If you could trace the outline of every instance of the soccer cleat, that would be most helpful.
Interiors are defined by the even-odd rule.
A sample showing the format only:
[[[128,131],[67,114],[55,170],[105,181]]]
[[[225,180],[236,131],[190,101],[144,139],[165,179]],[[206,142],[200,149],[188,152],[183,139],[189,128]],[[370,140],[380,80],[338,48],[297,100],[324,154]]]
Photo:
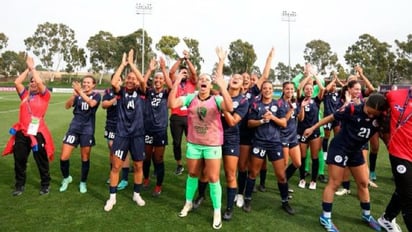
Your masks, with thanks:
[[[247,212],[247,213],[251,211],[252,207],[251,206],[251,199],[245,199],[243,207],[242,206],[243,211]]]
[[[42,186],[39,193],[41,195],[45,195],[49,194],[50,190],[50,186]]]
[[[152,193],[153,198],[154,197],[156,197],[160,196],[160,195],[162,191],[162,187],[157,185],[156,185]]]
[[[372,181],[376,181],[377,179],[376,173],[373,171],[371,171],[369,177],[370,180]]]
[[[63,179],[61,183],[61,186],[59,190],[61,192],[63,192],[67,190],[68,186],[72,181],[72,177],[71,176],[67,176],[69,177]]]
[[[304,189],[306,185],[306,181],[303,179],[302,178],[299,182],[298,186],[299,188],[303,188]]]
[[[116,203],[116,199],[108,199],[106,202],[105,207],[104,205],[104,210],[107,212],[111,211],[114,206]]]
[[[144,178],[146,179],[143,179],[143,189],[148,189],[148,188],[150,184],[150,179],[147,178],[148,179]]]
[[[335,225],[333,223],[331,219],[331,218],[324,217],[322,214],[319,219],[320,223],[326,230],[326,231],[331,232],[339,232],[339,231]]]
[[[316,190],[316,187],[317,183],[313,181],[311,181],[309,185],[309,189],[312,190]]]
[[[291,215],[294,215],[295,214],[295,210],[292,208],[288,202],[282,202],[282,209],[286,212]]]
[[[15,187],[15,189],[12,193],[12,196],[20,196],[24,191],[25,187],[23,186],[17,186],[19,187]]]
[[[351,191],[350,190],[345,188],[342,188],[335,192],[335,195],[340,196],[342,196],[351,194]]]
[[[138,193],[134,192],[132,200],[136,202],[138,206],[144,206],[145,204],[145,202],[140,195],[140,193]]]
[[[375,188],[378,188],[378,185],[374,182],[371,180],[369,180],[368,186]]]
[[[262,192],[266,192],[266,189],[264,185],[259,185],[258,188],[259,191]]]
[[[382,216],[378,218],[378,222],[382,228],[383,228],[388,232],[402,232],[401,228],[400,227],[396,222],[396,218],[395,218],[391,221],[387,220],[384,216],[383,214]]]
[[[128,181],[126,180],[121,180],[117,187],[117,190],[124,190],[128,185]]]
[[[288,190],[289,193],[294,193],[294,190],[290,188]]]
[[[81,193],[86,193],[87,191],[87,186],[86,182],[80,182],[79,187],[80,194]]]
[[[202,203],[205,199],[206,198],[202,196],[198,196],[195,200],[193,204],[193,209],[195,209],[199,208]]]
[[[374,219],[372,215],[366,215],[362,214],[362,220],[368,223],[369,226],[376,231],[381,231],[381,227],[379,223]]]
[[[235,198],[236,200],[236,205],[238,208],[242,208],[244,204],[244,198],[242,194],[237,194]]]
[[[180,217],[186,217],[188,213],[192,210],[193,206],[194,205],[190,202],[186,202],[184,206],[178,215]]]
[[[222,225],[221,213],[220,210],[218,211],[214,211],[213,222],[213,226],[212,224],[213,229],[217,229],[215,230],[221,229]]]
[[[175,175],[181,175],[183,173],[184,169],[185,168],[181,165],[178,165],[175,171]]]
[[[229,208],[227,208],[224,213],[223,218],[223,220],[227,221],[231,220],[233,213],[233,209]]]

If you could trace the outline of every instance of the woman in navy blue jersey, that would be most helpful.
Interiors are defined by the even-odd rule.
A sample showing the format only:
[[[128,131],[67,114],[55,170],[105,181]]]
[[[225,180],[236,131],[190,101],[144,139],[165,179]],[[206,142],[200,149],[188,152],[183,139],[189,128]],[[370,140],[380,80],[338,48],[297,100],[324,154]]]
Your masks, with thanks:
[[[300,104],[301,109],[298,117],[299,121],[297,129],[298,131],[298,137],[301,154],[301,164],[305,163],[307,148],[308,150],[309,147],[312,161],[312,168],[311,181],[309,185],[309,189],[314,190],[316,189],[316,182],[318,174],[319,162],[318,154],[322,144],[322,141],[320,135],[320,130],[318,129],[309,137],[302,136],[305,129],[310,127],[319,121],[319,115],[320,105],[323,99],[324,89],[321,82],[312,71],[310,65],[307,65],[305,72],[306,77],[301,82],[297,91],[298,101]],[[300,173],[300,181],[297,187],[306,188],[305,173],[305,165],[301,165],[299,169]],[[313,96],[313,91],[314,83],[313,77],[315,77],[315,81],[319,88],[318,96]],[[302,90],[303,92],[303,96],[301,96]]]
[[[146,93],[144,117],[146,134],[145,137],[145,159],[143,165],[144,187],[148,187],[149,181],[150,166],[153,158],[157,181],[154,189],[152,193],[152,196],[156,197],[160,195],[162,190],[162,185],[165,173],[164,158],[165,148],[168,143],[167,133],[168,119],[168,108],[167,103],[170,90],[172,86],[172,83],[166,70],[165,60],[161,57],[160,61],[160,65],[162,72],[155,73],[153,80],[153,86],[147,89]],[[144,78],[146,84],[152,72],[156,70],[157,62],[153,57]],[[167,87],[163,86],[166,84]]]
[[[119,181],[119,173],[126,158],[129,151],[133,161],[134,173],[133,195],[132,200],[139,206],[144,206],[145,202],[140,195],[143,179],[144,142],[144,125],[143,118],[144,100],[146,88],[146,84],[142,75],[133,62],[134,55],[132,50],[130,50],[126,59],[126,54],[123,54],[122,62],[116,71],[111,83],[117,98],[118,121],[116,131],[116,136],[114,139],[112,147],[113,161],[110,176],[110,184],[109,188],[110,198],[105,202],[104,211],[110,211],[116,203],[117,186]],[[131,70],[127,75],[122,88],[121,83],[121,74],[127,65]]]
[[[254,138],[253,136],[252,143],[251,158],[248,170],[249,174],[246,182],[245,197],[245,202],[243,208],[245,212],[251,212],[251,206],[252,194],[255,183],[255,179],[259,172],[262,164],[267,157],[272,164],[276,176],[282,203],[282,207],[288,214],[294,214],[294,210],[290,206],[288,202],[288,185],[285,173],[285,165],[280,134],[281,128],[286,127],[287,123],[284,108],[280,107],[278,101],[272,99],[273,91],[272,83],[266,80],[262,85],[260,98],[251,104],[248,122],[248,126],[255,129]]]
[[[321,120],[310,128],[306,129],[303,135],[306,137],[310,136],[315,130],[321,126],[336,120],[340,120],[342,126],[340,131],[332,140],[329,147],[329,151],[327,159],[329,178],[328,183],[324,189],[322,206],[323,212],[320,217],[320,223],[324,226],[327,231],[338,231],[336,227],[332,222],[331,217],[332,206],[335,192],[342,182],[345,167],[349,167],[357,184],[358,190],[358,196],[362,210],[361,218],[371,227],[380,232],[380,226],[370,213],[370,199],[368,187],[368,181],[367,166],[361,150],[362,146],[380,129],[381,118],[380,116],[388,107],[385,97],[380,94],[371,94],[365,103],[361,103],[357,105],[351,103],[346,106],[341,108],[333,114]]]
[[[91,149],[95,144],[95,139],[94,135],[95,129],[96,112],[98,108],[101,99],[101,95],[97,92],[93,91],[96,85],[96,79],[92,76],[88,75],[83,78],[81,84],[75,80],[72,85],[74,90],[73,95],[66,101],[65,108],[68,109],[72,107],[74,116],[71,122],[68,130],[64,137],[60,159],[60,167],[63,178],[61,183],[60,192],[63,192],[67,190],[68,186],[72,181],[69,171],[70,165],[70,157],[73,150],[76,147],[80,144],[80,150],[82,163],[81,168],[81,176],[79,188],[81,193],[87,193],[87,187],[86,183],[90,166],[90,159]]]

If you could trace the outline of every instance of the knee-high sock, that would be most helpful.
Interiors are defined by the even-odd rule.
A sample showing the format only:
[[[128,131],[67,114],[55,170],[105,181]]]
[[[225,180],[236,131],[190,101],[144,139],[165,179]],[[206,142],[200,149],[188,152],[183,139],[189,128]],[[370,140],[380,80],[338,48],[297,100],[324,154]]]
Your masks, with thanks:
[[[198,186],[198,179],[199,178],[195,177],[188,176],[187,180],[186,181],[186,201],[193,201],[194,196]]]
[[[213,207],[216,211],[216,209],[221,209],[222,193],[222,189],[220,183],[220,181],[219,181],[212,183],[210,181],[209,185],[210,191],[210,195],[212,202]]]
[[[67,178],[69,176],[70,160],[60,160],[60,167],[63,178]]]
[[[198,189],[199,197],[205,197],[206,185],[207,187],[208,182],[203,182],[199,180],[198,183]]]
[[[122,169],[122,180],[128,181],[128,177],[130,168],[129,167],[125,167],[123,168]]]
[[[372,151],[369,155],[369,168],[370,172],[374,172],[376,167],[377,155],[377,153],[372,153]]]
[[[260,170],[260,184],[261,186],[265,186],[266,177],[267,173],[267,169],[264,169]]]
[[[151,162],[151,160],[144,160],[143,163],[143,175],[145,179],[148,179],[149,177]]]
[[[157,182],[156,183],[157,186],[161,186],[163,182],[165,174],[165,167],[164,162],[160,162],[162,163],[155,163],[154,165],[156,173]]]
[[[245,190],[246,180],[247,176],[247,172],[245,171],[240,171],[239,170],[237,179],[238,187],[238,194],[243,194]]]
[[[297,169],[293,164],[292,162],[291,165],[290,163],[286,170],[286,177],[288,181],[293,175]]]
[[[233,209],[234,200],[235,198],[237,189],[235,188],[231,188],[227,187],[227,208]]]
[[[315,181],[315,183],[318,175],[319,163],[319,159],[312,159],[312,181]]]
[[[318,162],[319,164],[318,169],[318,173],[319,175],[323,175],[325,174],[324,169],[325,171],[325,164],[324,153],[321,149],[318,154]]]
[[[82,161],[81,170],[81,182],[86,182],[87,180],[88,175],[90,167],[90,161],[88,160],[86,161]]]

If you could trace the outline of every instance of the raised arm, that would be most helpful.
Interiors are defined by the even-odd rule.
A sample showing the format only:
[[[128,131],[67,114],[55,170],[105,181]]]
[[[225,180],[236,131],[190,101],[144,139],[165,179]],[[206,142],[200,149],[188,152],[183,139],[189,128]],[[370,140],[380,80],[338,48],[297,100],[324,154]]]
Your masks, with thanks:
[[[272,61],[275,51],[276,50],[272,47],[267,57],[264,69],[261,77],[257,80],[256,84],[259,90],[263,82],[268,80],[272,63]]]
[[[127,66],[126,53],[123,53],[122,60],[121,64],[120,64],[115,73],[111,81],[111,84],[115,92],[116,93],[118,93],[120,91],[121,85],[121,75],[125,67]]]
[[[157,62],[155,58],[154,57],[150,60],[149,65],[149,67],[148,67],[146,72],[144,76],[144,81],[146,84],[147,86],[147,83],[150,77],[154,70],[155,71],[157,67]]]
[[[24,91],[24,87],[23,83],[29,72],[29,69],[28,68],[23,72],[16,78],[14,84],[15,82],[15,87],[18,94],[22,93],[23,89]]]
[[[174,108],[181,107],[183,104],[182,98],[178,97],[176,97],[178,88],[179,84],[180,86],[181,81],[184,76],[180,71],[178,75],[177,75],[172,87],[172,88],[169,94],[168,101],[168,107],[172,109]]]
[[[133,49],[131,49],[128,54],[128,59],[127,59],[129,66],[130,67],[132,72],[134,72],[136,76],[139,83],[140,83],[139,87],[141,91],[145,93],[146,91],[146,83],[143,76],[139,70],[137,68],[133,61],[134,57],[134,54]]]
[[[160,68],[163,74],[165,80],[166,86],[167,84],[168,89],[171,89],[173,84],[168,72],[167,72],[165,59],[162,57],[160,57],[159,64],[160,64]]]
[[[325,89],[325,88],[320,80],[317,75],[314,75],[316,83],[319,89],[319,91],[317,97],[321,100],[322,100],[324,95]]]
[[[375,91],[375,89],[366,76],[364,75],[363,70],[360,66],[355,66],[355,69],[357,73],[358,73],[360,78],[364,81],[365,84],[367,89],[366,90],[365,94],[368,96],[370,94]]]
[[[181,64],[183,60],[183,58],[179,58],[173,65],[170,69],[169,71],[169,75],[171,80],[174,81],[176,80],[176,72]]]
[[[231,97],[227,89],[227,84],[223,77],[223,69],[224,59],[226,58],[227,52],[222,49],[221,47],[217,47],[216,49],[216,53],[218,57],[219,62],[218,63],[218,68],[216,72],[216,76],[214,80],[215,82],[219,87],[220,92],[222,97],[223,97],[223,101],[221,106],[223,111],[227,111],[232,112],[233,110],[233,102]]]
[[[183,51],[184,58],[185,62],[188,66],[190,73],[189,78],[192,83],[197,83],[198,79],[197,73],[195,68],[191,61],[190,60],[189,52],[185,50],[186,51]]]
[[[37,85],[37,86],[39,93],[43,94],[45,92],[46,88],[46,87],[44,84],[42,79],[41,79],[39,74],[35,68],[34,61],[32,57],[28,56],[26,62],[27,66],[29,70],[32,74],[32,81],[34,81]]]

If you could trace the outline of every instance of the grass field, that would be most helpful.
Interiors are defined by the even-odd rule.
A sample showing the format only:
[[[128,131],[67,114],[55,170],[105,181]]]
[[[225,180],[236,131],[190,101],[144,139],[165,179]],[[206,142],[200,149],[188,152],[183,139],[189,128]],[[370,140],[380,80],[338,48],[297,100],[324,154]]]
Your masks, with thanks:
[[[69,94],[53,94],[46,119],[53,135],[56,148],[55,159],[51,164],[52,181],[50,195],[39,196],[39,178],[37,168],[32,157],[29,157],[26,190],[21,196],[15,197],[11,195],[14,185],[13,157],[9,155],[0,159],[0,231],[157,231],[212,231],[212,208],[209,196],[200,208],[192,212],[185,218],[179,218],[177,214],[183,205],[186,174],[179,176],[173,174],[175,167],[171,146],[167,147],[165,158],[166,173],[162,195],[158,198],[152,198],[151,193],[152,187],[142,193],[147,205],[139,208],[131,199],[132,193],[132,175],[129,176],[129,187],[117,193],[117,203],[111,212],[104,212],[103,207],[108,197],[108,187],[105,183],[109,173],[108,150],[103,135],[105,111],[100,108],[97,113],[96,134],[97,145],[92,149],[91,164],[88,182],[88,192],[84,194],[79,193],[78,187],[80,176],[80,157],[78,148],[72,153],[70,170],[74,180],[65,193],[58,192],[61,180],[59,161],[62,138],[72,118],[72,110],[64,110],[64,103]],[[229,222],[224,222],[221,231],[324,231],[317,221],[321,211],[321,200],[324,184],[318,183],[318,190],[298,189],[297,185],[298,179],[297,173],[290,181],[290,186],[295,190],[291,204],[297,212],[294,216],[287,215],[280,207],[279,194],[272,169],[268,166],[267,192],[254,194],[251,213],[245,213],[239,208],[235,209],[233,219]],[[360,208],[356,193],[356,187],[352,181],[352,195],[335,198],[333,209],[333,220],[341,231],[372,231],[360,219]],[[377,171],[379,188],[371,190],[372,215],[377,219],[384,210],[394,189],[386,150],[382,145],[379,154]],[[0,147],[3,148],[9,137],[8,132],[10,126],[17,121],[19,100],[15,92],[0,92]],[[221,181],[223,189],[222,208],[226,206],[224,176],[222,171]],[[398,222],[406,232],[402,218],[398,217]]]

